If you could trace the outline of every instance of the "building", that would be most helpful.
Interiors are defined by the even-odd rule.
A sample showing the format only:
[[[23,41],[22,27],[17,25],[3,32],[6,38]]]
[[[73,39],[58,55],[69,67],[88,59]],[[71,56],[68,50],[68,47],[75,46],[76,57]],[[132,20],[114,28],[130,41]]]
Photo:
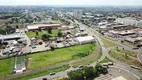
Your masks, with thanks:
[[[123,36],[134,35],[135,33],[136,32],[128,31],[121,31],[117,34]]]
[[[81,19],[82,17],[83,11],[81,10],[75,10],[73,14],[74,17],[78,19]]]
[[[138,25],[139,21],[134,18],[127,17],[125,18],[116,18],[115,22],[127,25],[136,26]]]
[[[91,36],[84,36],[82,37],[78,37],[76,38],[79,43],[79,44],[83,44],[95,42],[95,39]]]
[[[61,27],[61,24],[34,24],[36,25],[31,25],[27,26],[27,28],[29,31],[34,30],[44,29],[51,28],[56,28]]]
[[[1,41],[14,40],[16,40],[21,38],[23,37],[19,34],[11,34],[9,35],[0,35],[0,41]]]

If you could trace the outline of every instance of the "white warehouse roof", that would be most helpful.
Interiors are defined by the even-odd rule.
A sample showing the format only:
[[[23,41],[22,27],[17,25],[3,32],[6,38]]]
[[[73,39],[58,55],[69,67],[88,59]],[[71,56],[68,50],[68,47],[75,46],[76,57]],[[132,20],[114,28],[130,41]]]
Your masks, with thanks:
[[[58,24],[34,24],[36,25],[31,25],[27,26],[28,31],[29,30],[33,30],[41,28],[54,27],[58,27],[62,25]]]
[[[85,36],[81,37],[77,37],[76,39],[80,42],[78,43],[82,44],[88,43],[95,42],[95,39],[91,36]]]
[[[0,36],[0,40],[5,40],[12,39],[21,38],[21,35],[19,34],[11,34],[9,35],[2,35]]]

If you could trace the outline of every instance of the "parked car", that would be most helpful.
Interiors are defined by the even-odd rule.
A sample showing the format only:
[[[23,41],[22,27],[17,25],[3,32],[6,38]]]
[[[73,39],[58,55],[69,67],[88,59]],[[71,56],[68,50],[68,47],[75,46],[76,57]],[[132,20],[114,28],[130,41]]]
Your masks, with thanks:
[[[113,65],[113,62],[108,62],[108,65]]]
[[[136,66],[132,65],[130,65],[130,67],[138,70],[142,70]]]

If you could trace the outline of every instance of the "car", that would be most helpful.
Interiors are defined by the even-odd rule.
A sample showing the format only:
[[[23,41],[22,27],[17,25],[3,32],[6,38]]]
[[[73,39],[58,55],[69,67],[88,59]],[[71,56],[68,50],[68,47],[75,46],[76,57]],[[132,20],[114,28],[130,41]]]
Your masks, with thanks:
[[[113,62],[108,62],[108,65],[113,65]]]
[[[54,72],[49,74],[51,75],[49,76],[57,74]]]
[[[136,66],[132,65],[130,65],[130,67],[138,70],[142,70]]]

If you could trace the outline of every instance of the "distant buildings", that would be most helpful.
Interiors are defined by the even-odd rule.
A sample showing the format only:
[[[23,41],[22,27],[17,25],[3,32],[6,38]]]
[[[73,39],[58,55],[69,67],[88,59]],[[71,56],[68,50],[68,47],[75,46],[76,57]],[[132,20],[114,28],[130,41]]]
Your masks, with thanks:
[[[75,10],[73,14],[74,17],[78,19],[81,19],[82,17],[83,11],[81,10]]]
[[[138,20],[134,18],[127,17],[125,18],[117,18],[115,22],[127,25],[129,25],[137,27],[142,27],[142,20]]]

